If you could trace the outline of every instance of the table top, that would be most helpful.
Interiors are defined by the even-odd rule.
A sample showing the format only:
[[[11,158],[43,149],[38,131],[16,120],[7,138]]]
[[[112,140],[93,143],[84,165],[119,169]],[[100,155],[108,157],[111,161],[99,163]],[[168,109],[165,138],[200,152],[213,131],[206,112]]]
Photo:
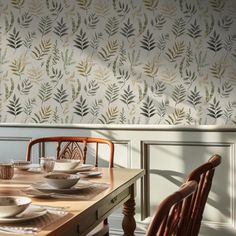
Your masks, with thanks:
[[[81,200],[79,199],[49,198],[32,198],[32,203],[45,206],[61,207],[65,207],[67,214],[55,222],[43,228],[37,235],[60,235],[60,232],[63,232],[63,228],[71,229],[74,233],[79,227],[83,230],[83,225],[78,225],[78,221],[85,219],[95,208],[96,212],[96,220],[101,220],[107,217],[107,213],[110,209],[104,209],[104,203],[110,200],[111,204],[118,204],[117,200],[117,196],[122,193],[124,200],[127,199],[130,192],[127,192],[127,197],[123,192],[131,186],[135,185],[136,181],[144,175],[144,170],[138,169],[116,168],[97,168],[96,171],[102,172],[101,177],[95,178],[82,178],[80,179],[100,184],[106,184],[108,187],[95,196],[90,199],[86,199]],[[25,171],[16,171],[12,180],[0,180],[0,195],[24,195],[22,191],[31,186],[32,184],[43,180],[43,174]]]

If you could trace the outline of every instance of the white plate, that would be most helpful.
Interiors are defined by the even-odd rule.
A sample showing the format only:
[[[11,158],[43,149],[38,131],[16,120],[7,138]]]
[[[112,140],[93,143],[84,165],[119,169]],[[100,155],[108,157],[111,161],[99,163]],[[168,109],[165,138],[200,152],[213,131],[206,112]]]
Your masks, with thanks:
[[[25,211],[13,217],[1,218],[0,219],[0,223],[12,223],[24,221],[34,219],[44,215],[47,213],[47,210],[41,207],[37,207],[37,206],[30,205]]]
[[[84,164],[76,168],[78,171],[79,172],[92,170],[94,167],[94,165],[88,164]]]
[[[67,173],[71,174],[75,174],[79,172],[88,171],[93,169],[94,167],[94,165],[88,164],[82,164],[81,166],[74,168],[76,169],[68,170],[55,170],[55,172]]]
[[[80,175],[86,177],[96,177],[101,176],[102,173],[97,171],[93,171],[89,172],[81,172]]]
[[[43,192],[60,193],[75,193],[83,189],[89,188],[94,183],[87,181],[83,180],[79,180],[79,182],[77,184],[70,188],[66,189],[58,189],[54,188],[47,183],[43,182],[39,182],[32,185],[34,188],[38,190]]]

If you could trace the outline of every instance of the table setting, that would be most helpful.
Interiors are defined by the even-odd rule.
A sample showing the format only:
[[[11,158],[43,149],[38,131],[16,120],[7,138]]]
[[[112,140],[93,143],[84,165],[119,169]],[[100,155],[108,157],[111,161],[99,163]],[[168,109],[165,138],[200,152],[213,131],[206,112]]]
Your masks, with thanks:
[[[13,234],[19,235],[22,234],[33,234],[40,231],[44,227],[54,222],[68,214],[64,207],[60,207],[46,206],[41,205],[33,204],[31,198],[24,196],[12,196],[0,196],[0,233]]]
[[[14,185],[21,184],[25,186],[19,190],[19,194],[15,196],[11,195],[5,195],[4,191],[2,192],[4,195],[0,197],[0,212],[12,212],[8,210],[3,211],[4,207],[7,209],[18,209],[18,211],[10,215],[5,215],[0,213],[0,233],[15,234],[34,234],[40,231],[42,228],[64,216],[68,213],[64,207],[40,206],[33,203],[33,199],[50,199],[81,201],[90,200],[109,187],[109,184],[96,182],[91,182],[88,178],[91,173],[91,177],[101,177],[101,172],[92,165],[88,164],[81,165],[79,160],[56,160],[51,157],[46,158],[41,158],[39,165],[32,164],[30,161],[12,160],[11,163],[0,163],[0,186],[9,189],[8,182]],[[27,178],[27,175],[32,176],[33,173],[34,180]]]

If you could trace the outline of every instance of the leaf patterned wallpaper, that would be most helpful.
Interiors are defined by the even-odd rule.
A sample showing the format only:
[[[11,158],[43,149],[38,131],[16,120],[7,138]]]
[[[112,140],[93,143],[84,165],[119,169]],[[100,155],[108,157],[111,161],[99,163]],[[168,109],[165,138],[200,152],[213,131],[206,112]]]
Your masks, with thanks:
[[[0,54],[0,123],[7,123],[94,124],[154,124],[177,125],[236,125],[236,0],[103,0],[0,0],[0,39],[1,43]]]

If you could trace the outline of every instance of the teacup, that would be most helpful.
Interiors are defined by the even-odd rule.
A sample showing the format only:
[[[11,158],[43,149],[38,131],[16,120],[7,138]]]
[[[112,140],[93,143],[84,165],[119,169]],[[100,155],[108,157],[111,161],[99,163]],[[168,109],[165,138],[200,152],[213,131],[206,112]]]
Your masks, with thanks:
[[[0,163],[0,178],[3,179],[12,179],[14,175],[14,167],[12,163]]]

